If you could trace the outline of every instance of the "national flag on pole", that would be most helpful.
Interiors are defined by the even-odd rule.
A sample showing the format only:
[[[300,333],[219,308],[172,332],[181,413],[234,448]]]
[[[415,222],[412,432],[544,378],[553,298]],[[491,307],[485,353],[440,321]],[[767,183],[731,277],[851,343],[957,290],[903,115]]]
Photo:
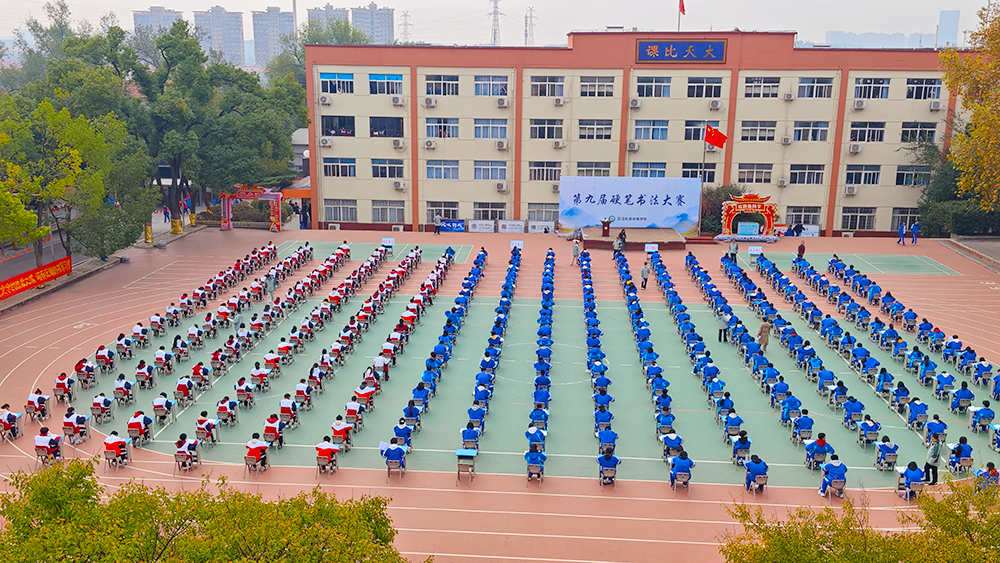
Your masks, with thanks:
[[[684,4],[684,0],[679,0],[679,13],[683,15],[686,15],[685,5]]]
[[[723,148],[728,137],[719,131],[706,123],[705,142],[719,148]]]

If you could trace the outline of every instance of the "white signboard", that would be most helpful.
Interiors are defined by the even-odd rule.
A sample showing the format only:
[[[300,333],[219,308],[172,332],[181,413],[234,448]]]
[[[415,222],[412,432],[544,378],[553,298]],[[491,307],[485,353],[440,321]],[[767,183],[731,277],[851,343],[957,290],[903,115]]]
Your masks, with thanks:
[[[757,256],[762,254],[763,253],[762,246],[749,246],[747,247],[749,255],[753,256]]]
[[[395,239],[391,237],[383,237],[381,240],[381,245],[385,247],[393,247],[395,244]]]
[[[555,222],[551,221],[530,221],[528,224],[528,233],[555,233]]]
[[[656,243],[646,243],[644,246],[644,250],[647,254],[648,253],[658,252],[658,244]]]
[[[498,220],[498,233],[525,233],[525,221],[505,220]]]
[[[468,224],[468,232],[491,233],[495,232],[495,223],[491,220],[471,220],[467,222]]]
[[[510,243],[510,248],[512,249],[516,248],[524,250],[523,249],[524,245],[524,241],[522,240],[511,240]]]
[[[565,230],[601,225],[602,219],[614,217],[613,228],[631,227],[646,228],[673,228],[683,235],[694,235],[698,232],[701,192],[701,181],[696,178],[593,177],[563,176],[560,180],[560,227]]]

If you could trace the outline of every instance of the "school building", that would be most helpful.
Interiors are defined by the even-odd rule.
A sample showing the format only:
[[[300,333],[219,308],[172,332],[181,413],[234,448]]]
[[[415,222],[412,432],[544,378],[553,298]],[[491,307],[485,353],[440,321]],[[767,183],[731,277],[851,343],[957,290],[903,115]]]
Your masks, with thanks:
[[[779,222],[816,225],[824,235],[892,233],[901,220],[911,224],[929,168],[914,165],[905,147],[920,138],[947,144],[956,101],[942,84],[937,50],[794,48],[794,32],[613,32],[571,32],[567,47],[306,46],[308,93],[311,112],[309,147],[314,228],[418,230],[439,214],[445,219],[553,221],[557,218],[559,177],[565,175],[663,177],[702,177],[706,184],[738,184],[778,204]],[[706,122],[729,136],[724,149],[707,150],[702,138]]]

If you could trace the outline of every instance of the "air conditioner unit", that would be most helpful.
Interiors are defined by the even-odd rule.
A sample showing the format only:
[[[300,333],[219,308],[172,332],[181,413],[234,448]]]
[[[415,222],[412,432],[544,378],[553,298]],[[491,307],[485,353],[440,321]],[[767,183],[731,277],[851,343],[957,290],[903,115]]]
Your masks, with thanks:
[[[341,230],[341,226],[340,223],[327,223],[327,230]]]
[[[403,232],[404,230],[404,225],[392,225],[391,229],[393,233],[394,232]]]
[[[319,140],[319,146],[322,147],[328,148],[333,146],[333,141],[332,137],[321,137]]]
[[[637,152],[639,149],[640,144],[636,141],[628,141],[626,147],[627,151],[632,152]]]
[[[848,150],[849,154],[859,154],[862,152],[863,146],[859,143],[854,143],[849,145]]]
[[[796,97],[794,93],[788,92],[784,94],[784,100],[787,101],[791,101],[795,100]]]
[[[501,97],[497,99],[497,107],[502,108],[507,108],[510,106],[510,102],[508,98],[504,97]]]
[[[718,111],[722,109],[722,102],[723,101],[714,99],[709,101],[709,109],[713,111]]]
[[[706,151],[709,152],[716,152],[718,151],[718,147],[717,146],[708,144],[706,147]]]
[[[435,149],[436,147],[436,141],[432,139],[428,139],[424,141],[424,148],[427,149]]]
[[[436,98],[432,97],[426,97],[424,100],[424,107],[429,108],[437,107],[436,106],[437,102]]]
[[[559,184],[553,184],[552,187],[552,192],[554,193],[558,193],[559,191]]]
[[[405,143],[404,139],[393,139],[392,142],[392,147],[395,149],[405,149]]]
[[[853,238],[854,236],[854,232],[842,232],[841,236],[843,237],[841,238]]]
[[[944,102],[937,100],[932,100],[929,105],[929,109],[933,112],[940,111],[944,109]]]
[[[788,184],[788,180],[783,178],[777,180],[777,186],[780,188],[786,187]]]
[[[854,185],[846,185],[845,188],[844,192],[845,196],[853,196],[857,195],[858,191],[858,186]]]
[[[867,101],[863,99],[855,99],[853,105],[853,109],[856,111],[860,111],[865,109],[867,105]]]
[[[497,140],[496,143],[496,149],[502,151],[504,151],[508,149],[509,143],[507,140]]]
[[[565,141],[560,140],[556,140],[554,141],[553,142],[553,148],[556,149],[561,149],[566,147],[566,145]]]
[[[331,105],[332,101],[332,97],[328,95],[320,95],[319,98],[319,103],[322,105],[327,105],[325,106]]]
[[[554,99],[553,97],[554,104],[555,106],[560,107],[564,105],[565,103],[565,98],[559,97],[555,97]]]
[[[392,96],[391,98],[391,102],[393,106],[395,106],[400,107],[405,106],[405,100],[403,96]]]
[[[499,193],[507,193],[507,183],[505,182],[497,182],[496,185],[496,191]]]
[[[392,185],[395,190],[401,192],[405,191],[406,187],[405,182],[401,181],[394,181]]]
[[[784,145],[788,145],[792,144],[793,139],[792,136],[782,136],[781,139],[781,144]]]
[[[638,98],[630,98],[629,101],[629,108],[632,109],[640,109],[641,107],[641,100]]]

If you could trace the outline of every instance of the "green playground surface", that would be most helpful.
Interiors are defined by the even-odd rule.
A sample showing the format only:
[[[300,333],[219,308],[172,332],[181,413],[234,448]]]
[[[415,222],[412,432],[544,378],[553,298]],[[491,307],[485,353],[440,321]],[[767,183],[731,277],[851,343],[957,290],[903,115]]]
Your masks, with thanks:
[[[552,398],[547,449],[547,476],[595,477],[598,442],[594,435],[592,392],[586,362],[585,333],[580,300],[558,299],[553,320]],[[634,345],[624,301],[598,301],[604,349],[611,365],[613,428],[620,435],[616,453],[624,460],[618,472],[621,479],[665,481],[670,477],[655,430],[654,411]],[[476,468],[478,472],[521,475],[524,470],[525,433],[532,404],[538,300],[515,297]],[[740,484],[745,473],[731,463],[731,447],[723,443],[722,435],[659,292],[652,287],[640,295],[672,396],[677,430],[696,465],[695,481]],[[454,471],[475,377],[492,322],[497,298],[483,294],[472,302],[448,366],[413,441],[414,451],[407,457],[409,470]],[[731,345],[715,342],[715,319],[700,300],[688,304],[694,323],[701,328],[753,443],[752,451],[770,464],[772,486],[818,486],[821,474],[804,468],[804,451],[791,444],[788,432]],[[285,447],[270,457],[275,466],[312,466],[315,462],[315,448],[345,405],[419,280],[411,278],[399,294],[386,304],[385,318],[375,323],[322,393],[313,393],[313,410],[300,413],[300,427],[285,431]],[[423,362],[436,340],[451,297],[439,294],[408,343],[354,441],[356,447],[338,457],[342,468],[384,468],[377,446],[388,439],[423,370]],[[251,433],[262,432],[265,416],[278,410],[278,401],[303,377],[360,302],[356,297],[306,348],[248,411],[241,409],[236,427],[219,429],[220,443],[201,448],[205,460],[241,464]],[[875,470],[873,448],[861,449],[855,435],[841,424],[843,414],[831,410],[773,338],[769,357],[816,420],[815,433],[824,432],[850,470],[849,487],[892,487],[896,475]],[[235,398],[234,386],[288,330],[324,298],[322,290],[275,328],[253,350],[186,408],[175,408],[176,420],[164,427],[156,426],[149,449],[172,455],[173,442],[182,431],[193,437],[197,415],[204,409],[212,413],[224,394]],[[900,447],[899,462],[924,461],[922,438],[906,428],[904,422],[828,348],[816,348]],[[115,429],[124,435],[127,418],[139,408],[151,415],[151,400],[162,390],[172,396],[175,381],[200,360],[208,364],[211,350],[222,345],[224,332],[174,368],[174,374],[159,378],[154,390],[139,390],[136,404],[117,408],[116,420],[97,428],[105,433]],[[975,450],[976,467],[988,460],[1000,462],[1000,455],[987,449],[986,438],[961,431],[968,423],[914,383],[913,387],[952,428],[951,439],[967,433]],[[151,363],[154,349],[188,330],[190,319],[118,367],[130,377],[139,357]],[[501,261],[486,268],[483,288],[501,284],[504,265]],[[112,396],[113,377],[100,375],[98,388],[83,395],[85,401],[100,391]],[[911,382],[882,350],[872,353],[899,378]],[[473,248],[465,245],[449,275],[464,276],[467,266],[461,263]],[[757,323],[749,309],[737,305],[736,312],[755,331]],[[423,245],[425,259],[435,259],[446,246]],[[351,249],[353,258],[365,257],[375,246],[358,244]],[[315,244],[317,257],[333,251],[333,244]],[[580,283],[574,275],[561,274],[555,284]],[[520,284],[537,283],[522,271]],[[401,257],[406,250],[401,246],[394,255]]]
[[[852,254],[838,253],[839,258],[847,265],[853,264],[855,268],[866,274],[876,274],[897,275],[901,274],[924,275],[946,275],[957,276],[961,274],[924,255],[894,254]],[[796,254],[787,252],[768,252],[765,245],[764,250],[765,255],[779,266],[783,270],[790,270],[790,265]],[[825,271],[828,260],[833,257],[831,253],[807,253],[804,257],[819,270]],[[741,247],[739,258],[742,267],[753,269],[754,258],[746,254],[746,247]]]

